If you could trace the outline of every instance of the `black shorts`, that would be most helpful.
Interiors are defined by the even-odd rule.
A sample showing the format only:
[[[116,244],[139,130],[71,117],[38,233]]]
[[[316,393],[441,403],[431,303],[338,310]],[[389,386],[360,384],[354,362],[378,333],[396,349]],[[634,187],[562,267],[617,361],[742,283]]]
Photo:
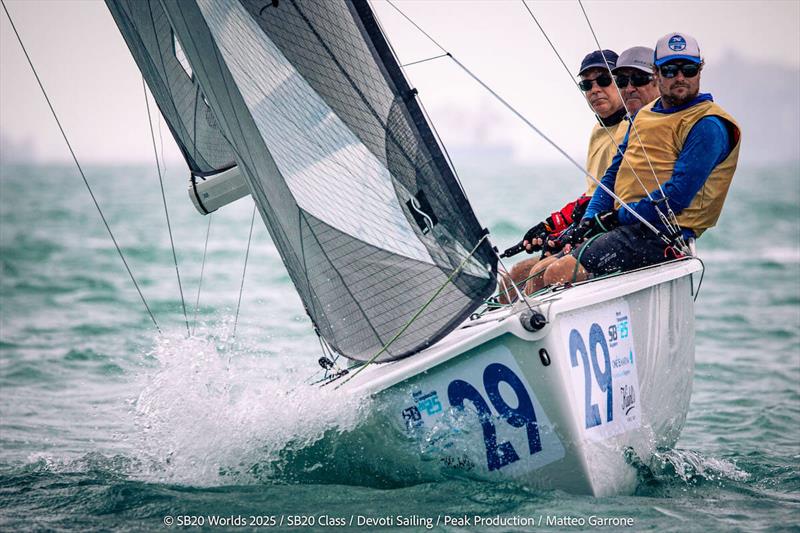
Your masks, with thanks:
[[[600,235],[575,249],[571,253],[590,274],[597,275],[604,275],[619,272],[624,272],[674,259],[674,255],[667,250],[667,245],[651,230],[640,224],[620,226],[609,232]]]

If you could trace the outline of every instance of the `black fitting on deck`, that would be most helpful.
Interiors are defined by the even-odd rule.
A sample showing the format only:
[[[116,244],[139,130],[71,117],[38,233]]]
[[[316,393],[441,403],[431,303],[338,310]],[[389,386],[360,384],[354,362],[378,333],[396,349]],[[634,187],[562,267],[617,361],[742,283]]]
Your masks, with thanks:
[[[541,330],[548,322],[545,316],[540,312],[532,310],[528,310],[520,314],[520,322],[524,329],[531,332],[535,332]]]

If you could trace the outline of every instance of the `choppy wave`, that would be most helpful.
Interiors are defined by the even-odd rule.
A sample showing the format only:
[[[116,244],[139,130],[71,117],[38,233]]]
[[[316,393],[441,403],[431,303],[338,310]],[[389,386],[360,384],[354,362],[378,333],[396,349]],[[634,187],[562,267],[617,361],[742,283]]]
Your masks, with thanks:
[[[552,491],[537,491],[511,483],[487,483],[442,463],[436,450],[454,440],[457,416],[418,440],[381,424],[380,402],[343,397],[332,390],[302,385],[317,372],[318,341],[264,227],[256,227],[236,340],[231,337],[231,316],[236,306],[251,206],[241,201],[215,213],[195,336],[187,338],[158,191],[141,187],[150,169],[89,169],[97,178],[97,192],[165,335],[157,335],[93,211],[88,213],[84,190],[74,187],[72,168],[22,168],[3,175],[3,190],[16,196],[0,205],[0,492],[0,527],[7,529],[143,530],[161,528],[162,516],[172,513],[280,513],[349,515],[422,514],[634,516],[637,530],[677,531],[754,530],[798,527],[800,442],[800,265],[797,166],[751,171],[739,169],[719,225],[700,237],[699,250],[707,268],[697,304],[696,371],[692,403],[678,449],[658,452],[646,465],[638,464],[639,486],[635,495],[598,499]],[[572,195],[565,187],[574,177],[565,170],[548,173],[548,187],[528,196],[530,170],[508,173],[506,186],[498,189],[495,171],[477,173],[463,183],[477,212],[499,247],[516,242],[523,230],[554,209],[551,192]],[[190,321],[198,283],[206,224],[186,201],[184,183],[167,190]]]
[[[133,406],[137,424],[142,434],[142,452],[148,466],[141,479],[206,486],[247,483],[268,480],[288,449],[304,449],[327,435],[346,433],[358,425],[369,411],[369,401],[336,394],[333,388],[313,387],[303,383],[301,369],[308,371],[307,364],[294,368],[284,360],[266,356],[255,346],[231,338],[229,321],[216,328],[216,333],[201,331],[189,338],[177,334],[159,336],[148,357],[154,359],[154,367],[145,373],[142,390]]]

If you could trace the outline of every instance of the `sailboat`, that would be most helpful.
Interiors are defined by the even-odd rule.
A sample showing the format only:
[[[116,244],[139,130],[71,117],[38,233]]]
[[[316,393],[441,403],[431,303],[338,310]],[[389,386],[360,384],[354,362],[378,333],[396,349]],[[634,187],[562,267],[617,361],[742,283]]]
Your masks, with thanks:
[[[367,0],[105,0],[190,169],[189,195],[200,213],[208,214],[248,194],[252,197],[325,348],[325,377],[316,386],[335,387],[339,393],[379,399],[383,426],[419,444],[415,450],[446,468],[479,479],[515,481],[535,488],[554,488],[600,496],[635,490],[636,461],[647,462],[656,450],[676,444],[688,410],[694,365],[694,280],[702,264],[692,256],[621,275],[550,289],[501,308],[477,312],[497,289],[498,254],[474,213],[452,167]],[[337,356],[351,361],[343,369]]]

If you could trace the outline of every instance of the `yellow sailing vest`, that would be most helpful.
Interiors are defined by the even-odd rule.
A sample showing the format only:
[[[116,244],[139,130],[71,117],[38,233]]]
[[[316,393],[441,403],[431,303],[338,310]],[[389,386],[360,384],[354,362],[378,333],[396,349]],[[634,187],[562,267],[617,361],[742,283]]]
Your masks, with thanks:
[[[642,142],[640,142],[632,127],[623,161],[617,174],[614,191],[626,203],[636,202],[647,196],[646,191],[658,190],[658,185],[653,175],[653,169],[662,185],[671,178],[675,163],[692,128],[702,117],[716,116],[729,123],[730,141],[736,143],[727,158],[714,168],[703,186],[686,209],[676,216],[681,227],[693,230],[697,236],[717,222],[738,161],[740,145],[740,130],[735,120],[717,104],[711,101],[705,101],[678,112],[665,114],[652,111],[654,101],[642,108],[635,117],[634,126]],[[637,174],[641,182],[636,179]],[[636,176],[631,168],[635,169]]]
[[[590,137],[587,157],[586,168],[590,175],[601,180],[606,171],[611,164],[613,158],[616,154],[618,145],[622,143],[629,124],[628,120],[623,120],[612,126],[608,126],[608,131],[613,135],[613,140],[606,131],[600,124],[595,124]],[[587,190],[586,195],[590,197],[598,186],[592,179],[586,176]]]

